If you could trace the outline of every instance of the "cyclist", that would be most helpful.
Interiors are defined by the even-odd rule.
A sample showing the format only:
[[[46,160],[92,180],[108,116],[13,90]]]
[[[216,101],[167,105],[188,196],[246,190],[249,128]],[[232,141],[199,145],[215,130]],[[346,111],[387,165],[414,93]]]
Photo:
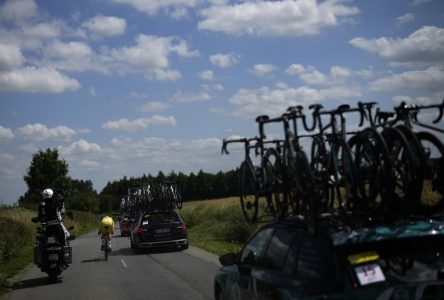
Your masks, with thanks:
[[[102,245],[101,246],[101,250],[104,251],[106,246],[108,247],[108,251],[111,251],[111,240],[112,236],[114,233],[114,222],[112,218],[108,216],[104,216],[101,221],[100,223],[100,227],[98,233],[99,234],[101,234]]]

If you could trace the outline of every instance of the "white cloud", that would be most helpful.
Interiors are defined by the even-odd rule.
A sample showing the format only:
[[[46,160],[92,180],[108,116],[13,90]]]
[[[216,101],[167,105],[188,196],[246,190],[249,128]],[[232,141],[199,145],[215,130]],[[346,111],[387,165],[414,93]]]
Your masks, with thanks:
[[[9,20],[22,21],[34,16],[37,14],[37,6],[34,0],[6,0],[0,7],[0,19],[5,20]]]
[[[159,101],[154,101],[145,104],[138,109],[138,111],[145,112],[158,112],[163,111],[169,108],[170,105],[167,103]]]
[[[28,67],[20,69],[3,72],[0,72],[0,91],[36,92],[60,93],[68,90],[74,91],[81,88],[80,84],[77,80],[70,78],[56,70],[49,68],[43,68]]]
[[[396,74],[381,78],[370,83],[369,87],[373,91],[391,91],[404,90],[415,91],[427,94],[434,93],[444,93],[444,88],[443,84],[444,80],[444,69],[436,67],[431,67],[427,69],[419,71],[409,71]]]
[[[98,153],[102,151],[102,149],[98,144],[94,143],[90,143],[87,141],[83,139],[82,139],[75,142],[74,142],[67,147],[66,148],[62,147],[61,153],[67,155],[72,155],[90,153]]]
[[[130,145],[133,142],[131,138],[125,137],[127,138],[122,138],[114,137],[110,142],[112,145],[117,146],[126,146]]]
[[[106,66],[108,72],[115,71],[122,74],[131,73],[144,73],[146,79],[151,80],[176,80],[182,78],[179,71],[169,69],[170,65],[169,56],[174,53],[181,57],[188,58],[198,55],[197,51],[190,51],[188,44],[183,39],[172,37],[161,37],[141,34],[136,37],[136,42],[135,46],[114,48],[103,48],[99,58]]]
[[[326,82],[327,80],[327,76],[315,69],[314,67],[310,66],[305,67],[305,66],[298,64],[292,64],[287,68],[285,72],[288,74],[293,75],[298,75],[300,80],[301,80],[306,83],[313,84],[322,84]]]
[[[396,22],[398,26],[402,25],[406,23],[413,22],[415,19],[415,15],[412,13],[407,13],[403,15],[396,18]]]
[[[38,123],[34,124],[28,124],[24,126],[17,129],[17,134],[22,137],[26,139],[38,141],[44,140],[55,139],[69,139],[78,133],[74,130],[66,126],[58,126],[53,128],[49,128],[45,125]]]
[[[93,51],[90,46],[82,42],[77,42],[73,41],[65,43],[58,40],[55,40],[46,47],[45,47],[43,51],[45,59],[42,62],[43,65],[49,66],[56,68],[60,70],[73,71],[85,71],[94,68],[93,66],[96,54]]]
[[[89,94],[94,97],[96,96],[96,91],[95,87],[91,86],[90,86],[88,90]]]
[[[330,70],[330,75],[333,80],[341,80],[345,78],[350,77],[353,73],[354,72],[350,69],[345,67],[339,66],[332,66]]]
[[[227,68],[231,67],[239,62],[239,60],[240,56],[238,54],[234,53],[229,53],[227,54],[216,54],[209,57],[210,62],[215,65],[221,68]]]
[[[359,13],[359,9],[348,5],[348,1],[341,0],[329,1],[324,1],[319,3],[315,0],[284,0],[282,1],[247,1],[230,5],[218,5],[202,10],[201,14],[204,19],[198,24],[198,29],[220,32],[235,35],[282,35],[301,36],[318,34],[322,29],[337,26]]]
[[[0,125],[0,140],[5,139],[10,139],[14,138],[14,135],[11,129],[9,128],[4,127]]]
[[[88,160],[84,159],[85,160],[81,160],[80,165],[82,167],[89,169],[98,169],[101,165],[101,164],[95,161]]]
[[[412,5],[416,6],[419,5],[423,4],[424,3],[432,1],[433,0],[413,0]]]
[[[174,126],[176,125],[176,121],[174,117],[170,116],[155,115],[149,118],[141,118],[133,120],[129,120],[125,118],[121,119],[117,121],[109,121],[103,124],[102,128],[110,130],[117,130],[134,131],[141,130],[145,129],[150,126],[161,125]]]
[[[174,8],[173,13],[178,9],[191,8],[195,6],[198,2],[198,0],[161,0],[163,1],[155,0],[111,0],[116,3],[127,4],[142,12],[152,15],[157,13],[161,10],[165,10],[170,8]]]
[[[234,96],[229,99],[230,103],[235,105],[237,107],[233,110],[232,114],[236,116],[250,118],[263,114],[272,115],[281,115],[289,106],[309,104],[318,102],[324,99],[322,94],[318,90],[305,87],[280,89],[272,89],[268,87],[263,87],[256,90],[240,89]]]
[[[201,79],[210,81],[214,79],[214,74],[212,70],[204,70],[200,72],[198,73],[200,74],[198,74]]]
[[[209,93],[209,92],[204,90],[196,93],[185,93],[181,91],[177,91],[174,95],[171,100],[173,102],[188,103],[195,102],[208,101],[212,99],[212,97]]]
[[[0,153],[0,161],[10,161],[14,160],[14,156],[10,154],[4,153]]]
[[[367,39],[360,37],[355,38],[349,41],[355,47],[378,54],[393,63],[400,64],[424,64],[429,65],[444,64],[444,28],[440,28],[432,26],[425,26],[405,38],[389,38],[383,37],[376,39]]]
[[[278,69],[277,68],[275,65],[269,64],[256,64],[250,72],[257,76],[264,76],[273,72]]]
[[[11,70],[22,66],[24,59],[20,50],[17,46],[13,45],[8,45],[0,43],[0,71]]]
[[[99,15],[83,23],[82,27],[89,30],[93,36],[111,36],[120,35],[124,33],[126,28],[127,23],[125,19],[117,17],[111,16],[105,16]]]

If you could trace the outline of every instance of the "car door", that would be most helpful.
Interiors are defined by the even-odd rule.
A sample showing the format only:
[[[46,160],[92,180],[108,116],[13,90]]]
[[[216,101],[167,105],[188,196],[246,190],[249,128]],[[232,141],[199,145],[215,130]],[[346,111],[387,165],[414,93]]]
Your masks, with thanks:
[[[240,260],[238,266],[239,270],[239,274],[238,285],[240,293],[241,299],[255,299],[254,292],[252,276],[252,272],[257,269],[261,267],[263,256],[273,233],[274,229],[273,227],[266,227],[255,234],[246,244],[241,252],[240,256]]]

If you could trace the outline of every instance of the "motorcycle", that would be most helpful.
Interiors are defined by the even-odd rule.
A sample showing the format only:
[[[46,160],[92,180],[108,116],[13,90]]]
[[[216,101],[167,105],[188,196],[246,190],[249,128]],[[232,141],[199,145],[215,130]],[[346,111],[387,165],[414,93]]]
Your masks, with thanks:
[[[70,245],[70,241],[76,239],[73,235],[68,238],[65,237],[65,243],[61,242],[60,234],[63,233],[60,224],[49,225],[45,223],[40,223],[40,225],[37,229],[36,241],[34,249],[34,263],[39,267],[41,271],[47,273],[51,282],[55,282],[60,278],[61,280],[61,273],[68,268],[72,261],[72,248]],[[35,217],[30,220],[35,223],[39,222],[39,218]],[[71,231],[74,227],[72,226],[66,229]]]

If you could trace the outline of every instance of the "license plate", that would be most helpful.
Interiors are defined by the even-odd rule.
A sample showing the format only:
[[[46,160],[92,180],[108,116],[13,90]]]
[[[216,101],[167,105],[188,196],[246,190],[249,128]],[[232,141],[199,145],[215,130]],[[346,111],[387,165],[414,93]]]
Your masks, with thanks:
[[[59,260],[58,259],[58,254],[49,254],[48,260],[53,261]]]
[[[385,277],[380,266],[376,263],[372,263],[374,264],[370,264],[357,267],[355,269],[356,274],[359,280],[361,285],[366,285],[378,282],[385,281]]]
[[[161,228],[159,229],[155,229],[155,233],[166,233],[170,232],[171,229],[169,228]]]

